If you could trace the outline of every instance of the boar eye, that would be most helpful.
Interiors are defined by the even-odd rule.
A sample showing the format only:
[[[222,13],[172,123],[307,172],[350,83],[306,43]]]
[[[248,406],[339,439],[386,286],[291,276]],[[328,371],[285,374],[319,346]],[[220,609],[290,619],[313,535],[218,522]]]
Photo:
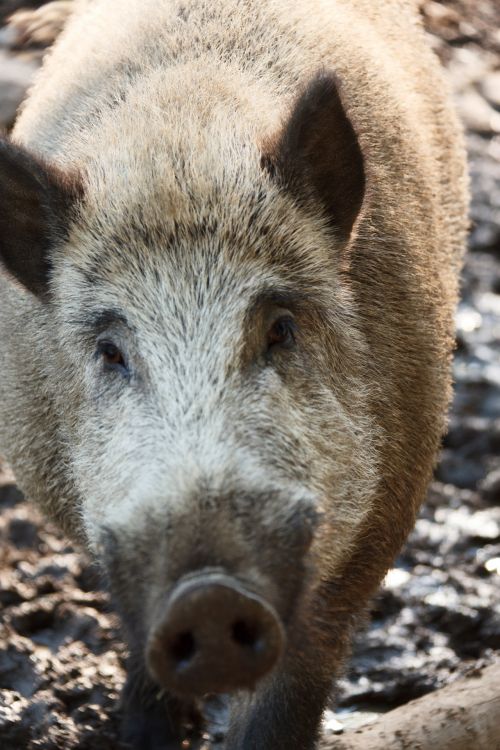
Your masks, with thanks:
[[[119,348],[113,343],[106,340],[98,341],[97,354],[102,361],[106,369],[117,371],[124,375],[128,375],[128,369],[123,355]]]
[[[289,316],[283,316],[274,321],[268,332],[267,338],[268,350],[271,350],[277,347],[289,349],[293,347],[295,343],[295,339],[296,325],[293,319]]]

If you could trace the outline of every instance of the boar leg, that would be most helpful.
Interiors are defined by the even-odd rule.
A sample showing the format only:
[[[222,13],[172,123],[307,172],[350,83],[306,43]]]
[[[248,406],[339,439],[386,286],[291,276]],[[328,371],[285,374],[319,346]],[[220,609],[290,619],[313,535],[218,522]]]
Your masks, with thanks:
[[[132,664],[128,671],[127,680],[121,696],[122,729],[121,734],[123,741],[133,750],[181,750],[183,741],[186,737],[186,720],[195,721],[195,712],[193,707],[161,692],[159,687],[150,681],[143,671],[137,668]]]
[[[332,685],[331,678],[325,678],[323,671],[318,675],[310,668],[288,670],[284,668],[277,673],[271,682],[246,700],[239,701],[233,706],[230,726],[226,742],[225,750],[293,750],[312,750],[316,747],[322,716]]]

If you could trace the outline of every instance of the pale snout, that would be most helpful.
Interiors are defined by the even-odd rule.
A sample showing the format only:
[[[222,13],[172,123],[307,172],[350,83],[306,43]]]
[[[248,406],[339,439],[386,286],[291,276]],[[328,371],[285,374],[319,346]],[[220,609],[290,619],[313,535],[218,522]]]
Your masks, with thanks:
[[[209,693],[223,693],[241,689],[252,689],[260,678],[270,672],[277,663],[283,650],[285,637],[283,626],[273,607],[232,577],[216,573],[201,573],[178,584],[172,591],[161,619],[153,629],[148,641],[146,653],[149,670],[159,684],[177,694],[199,696]]]

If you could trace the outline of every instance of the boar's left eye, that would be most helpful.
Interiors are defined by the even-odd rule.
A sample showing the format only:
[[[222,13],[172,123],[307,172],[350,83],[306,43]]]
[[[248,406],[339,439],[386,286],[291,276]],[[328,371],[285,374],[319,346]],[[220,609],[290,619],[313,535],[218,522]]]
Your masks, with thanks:
[[[113,342],[106,340],[98,341],[97,355],[103,363],[106,369],[116,371],[123,375],[128,376],[129,372],[124,356],[118,347]]]
[[[296,325],[295,322],[291,316],[282,316],[274,321],[268,332],[267,339],[268,350],[272,350],[276,347],[291,349],[295,344]]]

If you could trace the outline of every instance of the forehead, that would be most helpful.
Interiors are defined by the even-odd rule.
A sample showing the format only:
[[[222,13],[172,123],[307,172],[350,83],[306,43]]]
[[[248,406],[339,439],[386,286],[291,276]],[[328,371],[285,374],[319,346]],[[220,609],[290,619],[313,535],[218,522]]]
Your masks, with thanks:
[[[194,165],[166,178],[164,167],[148,171],[141,191],[134,185],[130,190],[114,177],[115,192],[102,185],[82,203],[63,262],[66,290],[78,290],[79,300],[89,299],[109,307],[109,294],[140,309],[189,308],[193,310],[205,308],[214,302],[238,308],[260,293],[294,294],[299,297],[329,294],[337,283],[332,253],[320,222],[298,209],[287,195],[278,190],[260,166],[258,155],[245,153],[238,170],[221,168],[209,177]]]

